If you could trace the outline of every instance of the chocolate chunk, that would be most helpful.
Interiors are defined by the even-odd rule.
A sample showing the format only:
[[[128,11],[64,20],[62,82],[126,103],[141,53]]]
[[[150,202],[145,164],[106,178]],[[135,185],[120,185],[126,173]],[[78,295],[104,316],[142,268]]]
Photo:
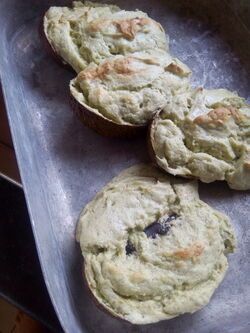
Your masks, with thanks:
[[[144,229],[143,232],[148,236],[146,237],[155,239],[157,235],[166,235],[172,226],[166,224],[174,220],[179,217],[176,213],[172,214],[165,219],[164,220],[160,220],[160,222],[157,221],[153,223]],[[128,255],[132,254],[137,251],[134,245],[128,241],[127,240],[127,244],[125,248],[127,256]]]
[[[176,219],[179,216],[176,214],[171,214],[169,217],[164,220],[162,220],[159,222],[157,221],[153,223],[147,227],[143,230],[147,236],[147,237],[152,238],[156,238],[157,235],[166,235],[170,229],[171,226],[166,224]]]
[[[128,241],[127,240],[127,244],[125,248],[127,256],[128,255],[129,255],[135,252],[136,250],[136,249],[133,244]]]
[[[154,222],[146,228],[144,230],[145,234],[150,238],[156,238],[157,235],[165,235],[169,231],[170,227],[166,225],[162,224],[158,222]]]

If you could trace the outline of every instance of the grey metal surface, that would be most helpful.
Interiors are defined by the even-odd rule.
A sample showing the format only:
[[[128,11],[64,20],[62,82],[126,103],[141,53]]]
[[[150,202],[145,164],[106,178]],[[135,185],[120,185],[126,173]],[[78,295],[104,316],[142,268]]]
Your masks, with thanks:
[[[38,35],[38,26],[42,13],[51,5],[61,5],[67,1],[11,0],[1,0],[0,5],[0,48],[1,52],[0,61],[1,79],[12,133],[38,251],[46,284],[56,311],[64,329],[67,333],[92,332],[117,332],[240,333],[250,333],[250,257],[249,192],[231,191],[224,183],[200,184],[201,197],[214,207],[226,213],[231,217],[238,240],[238,249],[234,255],[229,256],[230,268],[223,282],[214,295],[209,305],[192,315],[187,314],[175,319],[145,326],[135,326],[116,320],[98,310],[89,297],[83,285],[81,275],[81,254],[74,238],[76,220],[82,208],[102,186],[121,170],[137,162],[148,160],[144,137],[133,140],[116,140],[104,138],[85,128],[70,111],[68,99],[68,81],[74,74],[62,68],[47,55],[43,48]],[[223,87],[238,91],[240,95],[250,98],[249,66],[250,62],[250,35],[247,29],[233,13],[231,8],[238,8],[238,13],[245,13],[244,6],[249,1],[239,1],[240,9],[235,2],[230,0],[231,9],[226,2],[216,0],[190,1],[183,0],[173,1],[162,0],[144,1],[120,0],[119,5],[128,8],[139,8],[146,11],[161,22],[170,36],[170,48],[173,55],[177,56],[192,68],[194,85],[203,85],[208,88],[216,88]]]

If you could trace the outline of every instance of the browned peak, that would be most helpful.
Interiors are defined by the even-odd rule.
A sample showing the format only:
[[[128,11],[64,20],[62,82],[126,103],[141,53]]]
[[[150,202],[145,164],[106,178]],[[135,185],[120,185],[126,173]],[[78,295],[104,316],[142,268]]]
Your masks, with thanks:
[[[132,74],[138,72],[132,66],[132,64],[135,58],[134,58],[130,56],[128,57],[124,57],[113,60],[107,61],[101,65],[98,66],[96,65],[91,66],[79,73],[78,78],[81,80],[93,80],[97,78],[104,79],[106,75],[113,72],[113,73],[125,75]]]
[[[123,35],[128,38],[134,39],[135,37],[136,32],[140,30],[141,28],[142,27],[150,23],[150,19],[146,18],[142,18],[136,17],[138,18],[133,18],[124,20],[120,20],[115,22],[114,23]]]
[[[138,17],[134,18],[124,19],[114,21],[107,19],[98,19],[93,21],[89,26],[89,31],[98,32],[96,31],[101,31],[107,27],[112,24],[112,25],[116,26],[120,33],[125,37],[132,39],[134,39],[136,34],[143,26],[148,25],[152,22],[158,26],[161,31],[163,31],[163,29],[160,24],[151,19],[142,17]]]
[[[170,64],[164,68],[165,70],[170,72],[179,76],[185,76],[187,73],[179,66],[176,64],[172,63]]]
[[[227,107],[219,107],[209,112],[205,115],[202,115],[195,118],[193,122],[196,124],[201,125],[212,125],[216,126],[221,125],[230,117],[233,117],[237,122],[242,116],[240,110],[234,107],[230,106],[225,106]]]

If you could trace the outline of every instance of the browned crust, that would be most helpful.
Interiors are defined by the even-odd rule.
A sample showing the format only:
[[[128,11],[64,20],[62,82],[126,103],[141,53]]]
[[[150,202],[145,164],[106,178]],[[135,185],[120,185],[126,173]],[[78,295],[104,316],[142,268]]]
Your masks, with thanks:
[[[46,14],[47,13],[45,13],[39,24],[38,28],[38,32],[43,45],[45,50],[47,51],[47,53],[55,59],[57,63],[68,70],[73,71],[75,72],[71,66],[55,51],[53,47],[48,40],[44,31],[44,18]]]
[[[162,110],[160,110],[155,114],[150,123],[148,128],[147,139],[147,143],[148,151],[150,158],[154,165],[155,165],[161,170],[166,173],[169,173],[157,163],[156,154],[154,150],[153,143],[153,136],[154,128],[155,124],[159,117]],[[198,179],[197,177],[190,175],[171,175],[178,178],[193,179]]]
[[[116,315],[112,312],[111,312],[105,307],[100,303],[93,293],[89,285],[86,275],[85,270],[85,266],[83,261],[82,270],[83,281],[85,286],[87,290],[89,295],[90,295],[91,299],[95,305],[96,305],[98,309],[116,319],[118,319],[124,322],[130,322],[125,319],[117,315]]]
[[[72,109],[82,123],[99,134],[103,136],[117,138],[127,138],[132,137],[143,134],[146,131],[147,125],[124,125],[116,123],[112,121],[97,114],[85,107],[76,100],[72,94],[70,98]]]
[[[98,78],[102,79],[101,80],[105,79],[106,75],[113,72],[117,74],[124,75],[128,75],[142,72],[145,70],[137,70],[133,68],[132,67],[133,60],[137,58],[136,57],[130,56],[120,58],[116,59],[107,59],[104,63],[99,65],[95,64],[89,66],[83,70],[78,74],[78,79],[83,80],[94,80]],[[152,59],[146,59],[146,62],[149,62],[153,63]]]
[[[127,19],[115,22],[116,25],[120,30],[123,35],[128,38],[133,39],[135,38],[136,33],[140,28],[141,27],[148,24],[149,20],[150,19],[137,17],[135,18]]]
[[[193,120],[193,123],[202,126],[202,125],[213,126],[218,126],[223,125],[224,122],[231,116],[233,117],[235,121],[239,121],[242,117],[242,115],[239,109],[232,106],[228,106],[224,107],[220,107],[216,108],[204,115],[201,115],[197,117]]]
[[[186,74],[184,70],[176,64],[172,63],[169,64],[169,65],[165,67],[165,71],[166,70],[170,72],[179,76],[180,76],[184,77]]]
[[[119,19],[121,20],[114,21],[107,19],[102,19],[94,20],[96,21],[90,24],[89,30],[95,31],[100,31],[102,28],[107,26],[111,24],[115,25],[118,29],[121,35],[125,37],[130,39],[134,39],[138,30],[142,27],[146,25],[151,21],[156,24],[158,23],[148,18],[140,17],[133,17],[135,18],[123,19]],[[161,26],[158,27],[161,29]]]

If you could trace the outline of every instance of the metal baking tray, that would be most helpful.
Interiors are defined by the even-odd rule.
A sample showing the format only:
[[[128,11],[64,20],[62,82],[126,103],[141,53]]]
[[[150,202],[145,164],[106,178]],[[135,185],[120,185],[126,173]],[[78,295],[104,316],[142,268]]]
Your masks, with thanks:
[[[225,183],[200,184],[200,192],[202,199],[231,217],[238,240],[238,247],[235,254],[229,256],[230,268],[225,278],[207,306],[193,315],[187,314],[171,320],[144,326],[137,326],[114,319],[99,310],[92,302],[83,285],[81,273],[82,260],[79,248],[75,241],[75,226],[80,211],[99,189],[121,170],[135,163],[149,160],[144,137],[127,140],[110,139],[99,136],[82,125],[70,110],[68,98],[68,82],[75,74],[59,66],[45,51],[38,35],[38,26],[45,11],[51,5],[70,4],[66,1],[16,0],[0,0],[0,53],[1,81],[18,161],[34,234],[45,281],[58,316],[65,331],[69,333],[94,332],[122,333],[126,332],[231,333],[250,333],[250,239],[249,216],[249,192],[234,191],[229,189]],[[214,88],[224,87],[238,92],[242,96],[249,98],[250,94],[250,23],[250,6],[248,0],[198,0],[187,1],[183,0],[119,0],[119,6],[128,9],[138,8],[147,12],[154,18],[160,21],[170,36],[170,49],[173,56],[177,56],[193,70],[193,85]]]

